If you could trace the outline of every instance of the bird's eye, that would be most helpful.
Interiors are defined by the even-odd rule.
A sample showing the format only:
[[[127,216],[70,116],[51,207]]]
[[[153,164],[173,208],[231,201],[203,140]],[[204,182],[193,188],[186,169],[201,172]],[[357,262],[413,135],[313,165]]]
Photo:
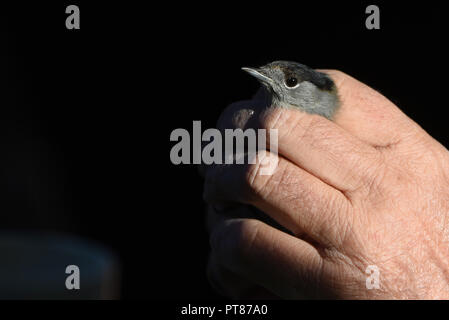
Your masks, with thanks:
[[[288,77],[290,78],[287,78],[285,82],[286,86],[291,88],[294,87],[298,84],[298,82],[297,78],[293,77]]]

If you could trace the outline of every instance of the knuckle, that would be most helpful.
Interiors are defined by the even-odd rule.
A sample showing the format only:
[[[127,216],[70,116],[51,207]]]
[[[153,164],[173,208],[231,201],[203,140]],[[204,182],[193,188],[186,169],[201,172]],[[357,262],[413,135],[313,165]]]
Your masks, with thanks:
[[[244,176],[244,182],[246,187],[251,191],[255,191],[257,193],[262,187],[263,189],[264,182],[260,180],[261,175],[260,172],[262,167],[260,161],[256,162],[258,163],[248,165],[247,169]]]
[[[240,221],[235,225],[235,228],[233,234],[235,239],[231,248],[231,249],[235,256],[240,257],[246,257],[248,253],[252,251],[257,240],[261,224],[261,222],[257,220],[253,219],[238,220]]]
[[[257,197],[263,197],[271,190],[273,183],[272,177],[273,179],[274,174],[267,175],[262,173],[263,168],[265,168],[265,161],[271,161],[273,160],[266,157],[276,157],[264,151],[257,152],[257,162],[254,164],[250,164],[248,165],[244,175],[244,185],[250,196]]]

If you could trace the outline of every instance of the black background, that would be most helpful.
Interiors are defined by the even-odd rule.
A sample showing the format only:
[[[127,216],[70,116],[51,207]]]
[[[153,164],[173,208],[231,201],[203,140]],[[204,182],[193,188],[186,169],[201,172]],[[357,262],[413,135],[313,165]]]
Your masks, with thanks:
[[[213,127],[222,109],[233,101],[249,98],[258,88],[258,83],[239,69],[243,66],[258,66],[273,60],[292,60],[317,68],[340,69],[382,92],[445,146],[449,145],[446,112],[447,106],[447,34],[444,28],[443,10],[437,5],[415,6],[411,3],[392,5],[379,4],[381,16],[381,30],[366,30],[365,25],[367,2],[342,5],[321,3],[311,6],[300,1],[257,4],[228,2],[149,4],[142,2],[80,1],[60,2],[0,4],[0,119],[2,164],[0,227],[4,229],[41,229],[73,232],[99,241],[119,252],[123,265],[123,298],[201,299],[218,298],[209,286],[205,274],[209,241],[203,223],[202,182],[194,166],[175,166],[170,162],[169,153],[174,143],[169,141],[171,131],[178,127],[192,131],[192,120],[201,120],[203,129]],[[81,11],[81,30],[66,30],[65,25],[65,7],[70,4],[78,4]]]

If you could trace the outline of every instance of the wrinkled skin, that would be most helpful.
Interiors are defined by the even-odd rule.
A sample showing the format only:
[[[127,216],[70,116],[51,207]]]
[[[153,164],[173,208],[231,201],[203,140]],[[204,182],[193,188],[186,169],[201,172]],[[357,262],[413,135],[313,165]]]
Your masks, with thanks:
[[[404,299],[449,299],[449,152],[386,98],[374,90],[345,74],[332,70],[322,70],[330,75],[336,83],[342,104],[333,122],[319,116],[307,114],[300,111],[275,108],[264,111],[262,94],[258,94],[253,100],[238,102],[228,107],[218,121],[218,128],[277,128],[279,137],[278,166],[272,176],[259,175],[260,165],[214,165],[201,169],[205,179],[204,198],[208,205],[207,219],[210,232],[211,254],[207,274],[214,287],[224,295],[235,298],[275,298]],[[369,265],[375,265],[380,273],[379,289],[367,289],[366,280],[369,275],[365,271]],[[267,154],[268,159],[274,159],[275,154]],[[264,212],[259,214],[253,207]]]

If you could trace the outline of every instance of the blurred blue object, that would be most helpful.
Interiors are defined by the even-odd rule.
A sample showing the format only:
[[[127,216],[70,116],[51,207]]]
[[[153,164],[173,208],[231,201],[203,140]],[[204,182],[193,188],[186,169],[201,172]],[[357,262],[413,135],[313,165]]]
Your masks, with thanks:
[[[75,236],[57,233],[0,231],[0,299],[119,299],[120,281],[120,265],[119,260],[115,253],[97,243]],[[79,289],[73,288],[78,279]],[[67,266],[77,266],[68,269]]]

